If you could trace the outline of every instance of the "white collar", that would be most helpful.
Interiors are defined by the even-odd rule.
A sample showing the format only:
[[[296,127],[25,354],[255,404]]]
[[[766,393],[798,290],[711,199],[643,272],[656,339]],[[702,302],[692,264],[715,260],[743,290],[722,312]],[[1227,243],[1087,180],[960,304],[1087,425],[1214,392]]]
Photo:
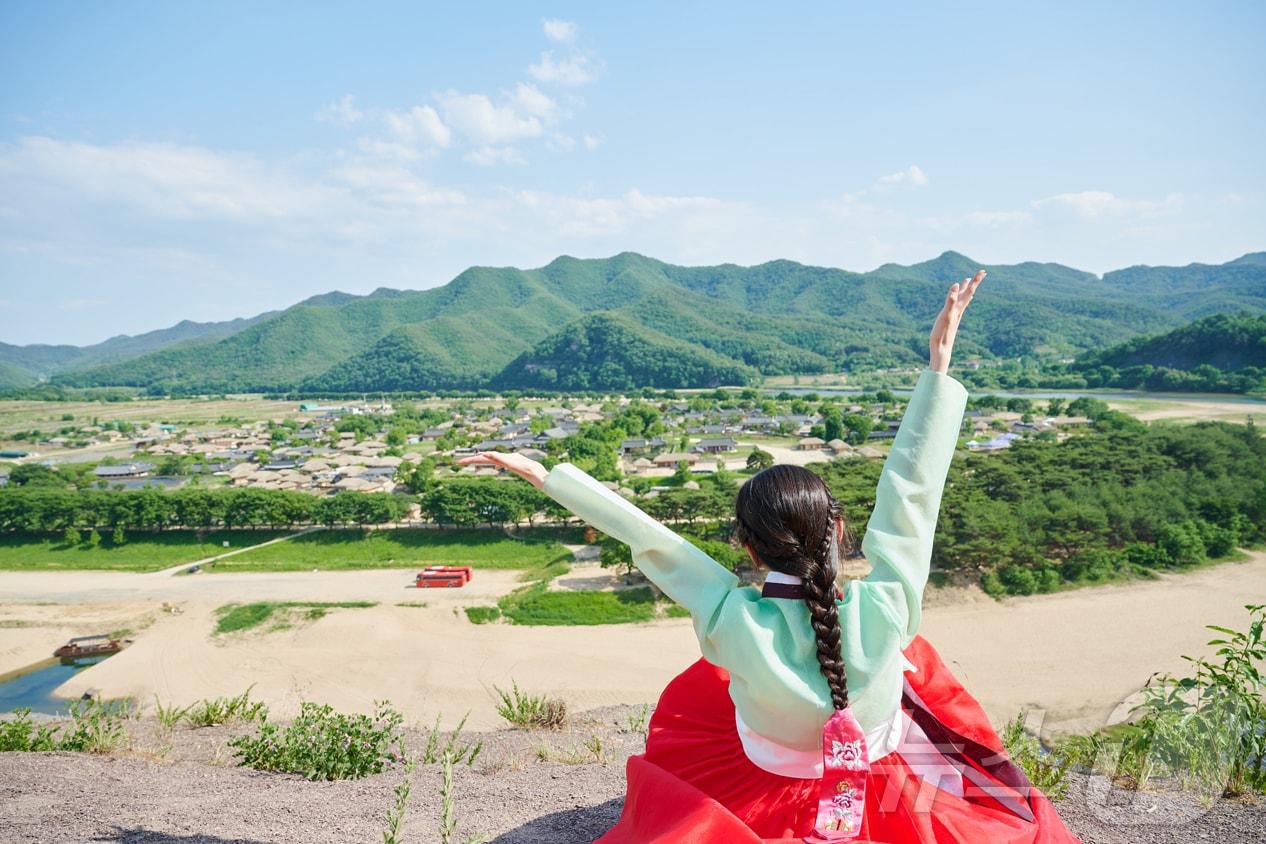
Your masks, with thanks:
[[[765,583],[792,584],[801,584],[802,580],[800,577],[776,571],[770,571],[765,578]]]

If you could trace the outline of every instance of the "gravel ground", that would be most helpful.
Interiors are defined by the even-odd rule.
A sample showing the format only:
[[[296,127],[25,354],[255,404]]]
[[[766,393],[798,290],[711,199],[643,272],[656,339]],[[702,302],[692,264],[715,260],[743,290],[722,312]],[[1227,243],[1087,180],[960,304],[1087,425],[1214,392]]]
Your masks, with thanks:
[[[131,749],[109,756],[56,753],[0,753],[0,840],[5,844],[73,844],[77,842],[122,842],[130,844],[342,844],[381,841],[385,814],[403,774],[394,771],[356,781],[312,783],[295,776],[260,773],[235,767],[224,742],[244,727],[164,731],[151,721],[131,722]],[[482,735],[486,746],[473,767],[456,769],[454,795],[459,843],[476,834],[492,844],[581,844],[597,838],[618,819],[624,786],[623,760],[642,749],[643,735],[628,728],[634,707],[609,707],[578,715],[564,731],[531,733],[512,729]],[[1109,790],[1101,778],[1078,777],[1058,810],[1086,844],[1161,844],[1207,840],[1227,844],[1266,841],[1266,807],[1223,801],[1207,809],[1189,795]],[[440,769],[432,764],[418,769],[403,840],[417,843],[438,841]],[[426,732],[410,732],[406,740],[416,750],[425,742]]]

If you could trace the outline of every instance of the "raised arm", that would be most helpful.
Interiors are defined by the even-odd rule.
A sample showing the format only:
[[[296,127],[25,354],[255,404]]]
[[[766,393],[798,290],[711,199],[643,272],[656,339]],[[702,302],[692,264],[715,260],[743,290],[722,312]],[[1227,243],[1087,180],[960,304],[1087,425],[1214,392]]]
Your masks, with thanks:
[[[634,564],[669,597],[690,611],[698,629],[709,621],[726,596],[738,583],[736,576],[689,542],[658,522],[643,511],[572,464],[562,463],[547,471],[538,463],[520,455],[486,452],[460,460],[461,464],[483,463],[497,465],[525,478],[593,527],[630,546]]]
[[[923,595],[929,575],[934,534],[945,480],[958,439],[967,397],[966,387],[946,374],[956,334],[963,313],[986,273],[980,272],[973,278],[951,286],[943,308],[934,324],[930,341],[930,367],[922,371],[879,479],[874,507],[861,548],[873,568],[866,580],[899,584],[904,606],[894,607],[904,626],[903,643],[908,643],[919,630]]]

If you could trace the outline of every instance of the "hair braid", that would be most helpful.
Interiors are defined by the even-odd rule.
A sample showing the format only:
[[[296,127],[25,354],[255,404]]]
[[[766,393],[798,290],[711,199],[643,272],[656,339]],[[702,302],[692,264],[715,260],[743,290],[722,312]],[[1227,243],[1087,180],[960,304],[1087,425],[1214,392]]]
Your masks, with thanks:
[[[830,521],[811,559],[811,566],[806,576],[802,578],[802,588],[815,634],[819,667],[828,684],[834,708],[840,711],[848,706],[848,696],[846,671],[841,652],[841,634],[835,590],[836,562],[838,558],[837,523],[841,511],[834,499],[830,498]]]

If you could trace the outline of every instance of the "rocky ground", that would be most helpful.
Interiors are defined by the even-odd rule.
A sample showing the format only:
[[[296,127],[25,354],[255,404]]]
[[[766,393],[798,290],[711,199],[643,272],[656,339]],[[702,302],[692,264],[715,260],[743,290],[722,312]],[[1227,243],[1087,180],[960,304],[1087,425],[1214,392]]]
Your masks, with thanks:
[[[247,727],[162,730],[153,720],[130,721],[130,748],[107,756],[60,753],[0,753],[0,839],[6,844],[73,844],[77,842],[124,842],[128,844],[340,844],[381,841],[385,815],[403,775],[399,769],[356,781],[312,783],[296,776],[261,773],[236,767],[225,741]],[[619,815],[624,785],[624,760],[644,746],[639,707],[609,707],[574,716],[566,730],[543,732],[508,730],[483,734],[484,748],[473,766],[456,769],[453,792],[457,830],[453,844],[475,837],[496,844],[578,844],[591,841],[610,827]],[[1059,812],[1087,844],[1163,844],[1207,840],[1227,844],[1266,841],[1266,807],[1223,800],[1208,808],[1194,798],[1176,793],[1109,790],[1102,780],[1076,776],[1068,797],[1058,803]],[[418,768],[403,837],[405,842],[439,842],[441,770],[432,764]],[[420,750],[427,733],[414,731],[406,736],[410,748]]]

